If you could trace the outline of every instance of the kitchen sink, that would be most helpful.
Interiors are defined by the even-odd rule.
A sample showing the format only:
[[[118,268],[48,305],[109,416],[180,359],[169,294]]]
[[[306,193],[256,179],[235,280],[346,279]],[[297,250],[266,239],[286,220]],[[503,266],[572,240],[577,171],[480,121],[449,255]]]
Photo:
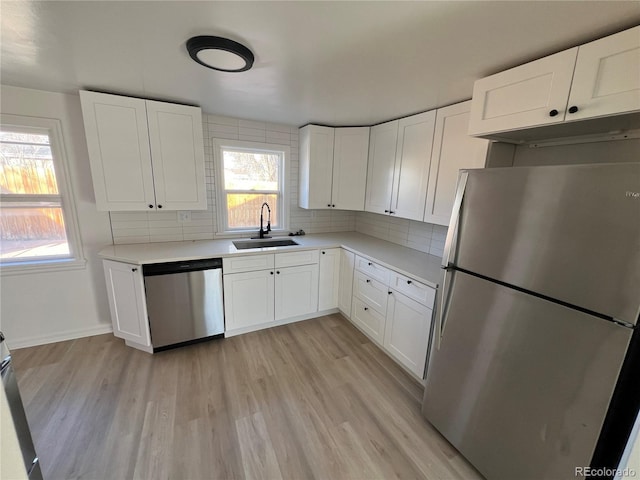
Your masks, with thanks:
[[[241,240],[232,242],[237,249],[265,248],[266,247],[295,246],[299,244],[293,240],[287,239],[251,239],[249,240]]]

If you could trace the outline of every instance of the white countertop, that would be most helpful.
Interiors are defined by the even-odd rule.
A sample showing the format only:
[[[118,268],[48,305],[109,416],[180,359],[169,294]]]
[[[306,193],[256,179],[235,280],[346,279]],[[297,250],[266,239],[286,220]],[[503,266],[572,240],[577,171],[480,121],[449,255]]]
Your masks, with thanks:
[[[384,266],[436,288],[440,280],[441,271],[440,267],[441,259],[435,256],[356,232],[337,232],[339,233],[311,234],[302,236],[286,237],[297,242],[299,246],[273,247],[238,250],[232,243],[232,239],[116,245],[108,246],[99,252],[101,258],[141,265],[148,264],[244,255],[285,252],[295,250],[341,247],[375,261]]]

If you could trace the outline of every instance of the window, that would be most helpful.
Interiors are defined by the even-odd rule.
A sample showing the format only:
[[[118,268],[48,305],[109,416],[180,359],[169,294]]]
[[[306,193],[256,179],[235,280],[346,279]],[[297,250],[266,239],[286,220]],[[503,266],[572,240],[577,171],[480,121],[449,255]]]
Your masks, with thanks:
[[[266,202],[271,209],[271,228],[275,231],[288,229],[288,205],[286,193],[289,147],[286,146],[227,140],[214,140],[215,153],[219,180],[217,184],[218,216],[218,234],[228,234],[259,230],[261,205]],[[265,207],[264,212],[264,227],[266,228],[268,213]]]
[[[0,118],[0,263],[3,273],[10,271],[28,271],[40,269],[44,266],[77,266],[84,263],[81,256],[78,231],[72,202],[67,190],[67,176],[64,163],[60,123],[55,120],[3,115]]]

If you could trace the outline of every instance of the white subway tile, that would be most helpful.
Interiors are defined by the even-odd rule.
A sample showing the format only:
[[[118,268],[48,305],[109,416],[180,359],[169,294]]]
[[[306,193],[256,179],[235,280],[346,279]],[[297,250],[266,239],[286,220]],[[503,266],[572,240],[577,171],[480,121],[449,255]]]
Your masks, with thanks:
[[[240,119],[238,123],[239,127],[243,128],[258,129],[263,131],[264,133],[266,126],[265,122],[246,120]]]

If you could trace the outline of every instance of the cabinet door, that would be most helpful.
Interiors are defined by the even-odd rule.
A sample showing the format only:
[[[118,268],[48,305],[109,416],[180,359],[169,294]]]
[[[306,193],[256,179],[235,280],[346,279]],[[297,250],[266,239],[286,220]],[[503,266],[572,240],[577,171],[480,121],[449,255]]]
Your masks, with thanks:
[[[140,266],[105,260],[103,262],[110,310],[113,326],[113,332],[115,336],[136,344],[147,347],[151,346],[143,277]]]
[[[280,320],[316,312],[318,308],[318,264],[293,267],[281,268],[276,270],[275,291],[275,320]]]
[[[81,103],[97,209],[103,211],[147,210],[155,208],[156,204],[150,152],[145,101],[140,99],[85,91],[80,91]]]
[[[356,325],[379,345],[383,345],[383,341],[385,329],[385,315],[382,314],[373,309],[365,302],[354,296],[351,315],[351,319]]]
[[[322,311],[337,308],[340,288],[340,256],[341,248],[339,248],[321,250],[320,254],[319,269],[318,311]]]
[[[389,298],[384,336],[384,346],[390,354],[419,378],[423,378],[432,316],[432,310],[397,292],[393,291]]]
[[[568,107],[576,106],[578,110],[574,113],[567,112],[566,120],[573,120],[640,110],[640,26],[591,42],[579,47]]]
[[[299,202],[300,208],[317,209],[331,208],[331,200],[334,142],[334,128],[314,125],[308,125],[300,129]]]
[[[394,170],[398,129],[398,120],[393,121],[371,127],[370,134],[367,175],[365,210],[374,213],[389,214],[394,175]]]
[[[146,102],[157,208],[164,210],[194,210],[207,208],[205,180],[202,117],[201,108],[146,100]]]
[[[399,123],[391,211],[394,216],[421,221],[423,221],[426,196],[429,179],[431,156],[435,124],[436,110],[401,119]]]
[[[225,323],[225,331],[232,331],[247,327],[273,322],[274,318],[274,270],[264,270],[223,275],[224,291]]]
[[[424,217],[425,222],[448,226],[454,201],[459,170],[467,168],[483,168],[485,164],[489,141],[473,137],[468,134],[469,114],[471,107],[471,100],[437,110],[434,141]]]
[[[349,319],[351,315],[352,294],[353,286],[353,280],[355,261],[355,253],[342,249],[340,249],[340,264],[339,297],[338,306],[342,313]]]
[[[477,80],[474,85],[469,130],[470,135],[480,135],[493,132],[516,130],[522,128],[563,122],[578,49],[577,47]],[[558,113],[553,115],[554,110]]]
[[[353,128],[339,128],[335,129],[333,164],[332,198],[331,203],[334,208],[356,211],[364,210],[366,186],[366,177],[369,142],[369,127],[355,127]]]

